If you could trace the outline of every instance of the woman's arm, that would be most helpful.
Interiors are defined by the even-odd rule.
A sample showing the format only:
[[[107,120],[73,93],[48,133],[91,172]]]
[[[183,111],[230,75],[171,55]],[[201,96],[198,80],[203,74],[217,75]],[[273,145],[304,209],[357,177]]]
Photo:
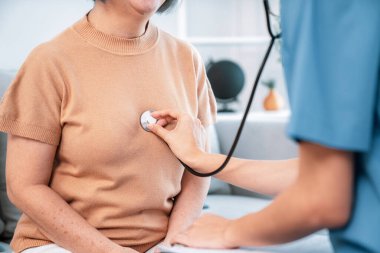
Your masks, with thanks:
[[[165,244],[169,244],[175,236],[189,227],[195,220],[199,218],[210,184],[210,179],[206,178],[201,178],[197,177],[186,171],[185,171],[182,179],[181,186],[182,186],[181,193],[177,196],[170,218],[168,232],[165,240]],[[209,143],[205,143],[205,149],[209,151],[210,149]]]
[[[169,222],[169,226],[167,235],[165,239],[165,244],[170,244],[174,237],[178,235],[181,232],[190,227],[193,222],[199,218],[209,187],[210,180],[207,178],[199,178],[194,176],[188,172],[185,172],[182,181],[182,188],[181,193],[177,196],[170,218]]]
[[[151,131],[166,141],[177,157],[198,172],[207,173],[217,169],[224,161],[227,156],[218,154],[210,154],[203,151],[202,144],[206,139],[204,130],[199,121],[186,114],[184,114],[171,110],[161,111],[155,112],[151,115],[159,119],[158,124],[150,126]],[[268,195],[276,195],[284,190],[296,180],[298,173],[298,159],[278,161],[260,161],[232,158],[224,170],[215,176],[222,180],[249,190]],[[171,122],[176,122],[176,127],[172,130],[167,130],[162,127]]]
[[[50,179],[56,150],[55,146],[20,137],[9,135],[8,140],[6,173],[7,171],[7,186],[8,194],[12,202],[38,225],[42,232],[53,242],[74,253],[93,252],[93,253],[112,252],[118,253],[137,252],[131,249],[125,249],[114,243],[89,224],[77,213],[55,192],[48,186]]]

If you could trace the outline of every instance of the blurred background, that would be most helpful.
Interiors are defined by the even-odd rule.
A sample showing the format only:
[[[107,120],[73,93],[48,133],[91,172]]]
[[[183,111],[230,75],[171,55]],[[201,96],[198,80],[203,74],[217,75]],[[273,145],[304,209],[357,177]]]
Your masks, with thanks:
[[[236,63],[244,75],[244,86],[238,85],[234,88],[242,91],[238,94],[230,94],[238,99],[227,106],[236,111],[240,111],[244,108],[250,92],[253,81],[269,41],[265,24],[264,9],[260,0],[182,0],[179,6],[169,13],[155,16],[153,20],[160,28],[195,45],[200,52],[206,65],[210,67],[209,63],[227,60]],[[52,38],[86,14],[93,6],[93,0],[0,0],[0,70],[13,72],[18,69],[30,51],[39,44]],[[264,73],[262,80],[274,84],[277,92],[283,101],[278,109],[283,112],[287,112],[288,102],[284,81],[278,44],[272,53]],[[268,87],[260,85],[258,89],[253,108],[257,111],[264,111],[263,104],[265,99],[268,95]],[[270,1],[274,13],[279,13],[279,1]],[[214,84],[219,86],[224,84]]]

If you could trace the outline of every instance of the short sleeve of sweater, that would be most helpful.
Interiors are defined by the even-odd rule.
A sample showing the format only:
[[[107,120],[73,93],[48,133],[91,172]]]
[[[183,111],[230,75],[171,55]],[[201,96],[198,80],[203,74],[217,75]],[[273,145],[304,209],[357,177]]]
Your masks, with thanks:
[[[0,131],[54,145],[59,144],[61,134],[60,115],[64,85],[57,65],[54,61],[51,53],[44,46],[40,46],[32,51],[19,71],[15,79],[6,92],[3,97],[0,104]]]
[[[373,34],[374,24],[380,24],[379,11],[380,4],[376,1],[365,1],[361,2],[339,0],[335,1],[322,0],[318,1],[287,1],[281,6],[283,14],[281,22],[283,35],[282,45],[284,66],[291,104],[292,114],[288,129],[289,136],[298,141],[307,141],[342,150],[365,152],[372,148],[375,130],[378,125],[376,117],[379,104],[380,37],[377,32]]]
[[[194,55],[195,66],[197,81],[198,110],[198,114],[197,116],[204,126],[206,127],[215,123],[217,111],[215,98],[209,81],[206,74],[206,70],[201,57],[199,53],[194,49]]]

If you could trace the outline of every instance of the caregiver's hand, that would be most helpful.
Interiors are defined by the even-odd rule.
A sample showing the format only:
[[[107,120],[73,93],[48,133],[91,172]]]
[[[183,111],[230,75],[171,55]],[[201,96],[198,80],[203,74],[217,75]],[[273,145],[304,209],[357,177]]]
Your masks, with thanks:
[[[205,248],[224,249],[237,248],[237,246],[228,241],[228,238],[226,238],[226,232],[229,226],[232,221],[222,217],[215,215],[208,214],[203,216],[198,220],[186,231],[176,236],[172,242],[174,244],[179,244],[195,248]]]
[[[157,124],[153,124],[148,126],[151,131],[165,141],[176,156],[182,161],[190,166],[194,166],[194,163],[204,152],[206,140],[206,132],[199,119],[193,118],[191,115],[173,110],[154,111],[151,115],[158,120]],[[174,128],[170,130],[164,127],[171,124],[175,124]]]

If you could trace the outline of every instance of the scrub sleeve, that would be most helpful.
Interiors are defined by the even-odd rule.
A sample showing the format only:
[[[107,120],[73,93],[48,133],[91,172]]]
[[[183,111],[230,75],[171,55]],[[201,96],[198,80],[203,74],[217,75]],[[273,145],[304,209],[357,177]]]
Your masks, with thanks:
[[[332,1],[328,0],[309,1],[299,0],[282,1],[283,59],[286,79],[289,91],[292,114],[288,129],[289,135],[295,140],[315,143],[332,148],[355,152],[355,193],[351,220],[347,226],[339,230],[332,230],[330,234],[336,253],[365,252],[380,252],[380,125],[380,100],[379,96],[380,72],[380,0],[355,0],[351,1],[341,0]]]

